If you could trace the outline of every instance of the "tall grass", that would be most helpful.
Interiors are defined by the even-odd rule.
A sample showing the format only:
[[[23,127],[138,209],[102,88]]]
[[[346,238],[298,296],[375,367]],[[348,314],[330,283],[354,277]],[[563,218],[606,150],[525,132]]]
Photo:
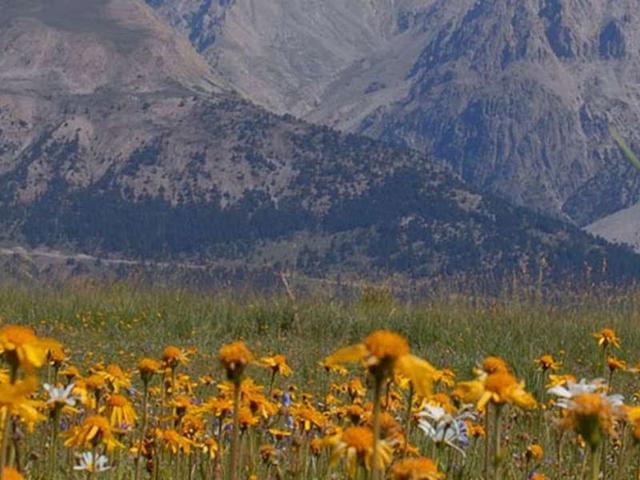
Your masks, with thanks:
[[[633,363],[640,359],[640,290],[601,294],[592,291],[585,294],[569,292],[559,300],[556,292],[552,301],[526,290],[513,294],[482,298],[463,294],[442,292],[422,300],[399,300],[386,288],[366,288],[345,297],[339,292],[316,290],[296,297],[295,303],[286,294],[259,295],[248,293],[190,291],[172,288],[155,288],[118,283],[109,285],[61,287],[2,285],[0,289],[0,317],[7,323],[22,323],[36,326],[39,333],[59,338],[72,350],[72,357],[88,355],[105,360],[156,354],[168,343],[195,347],[204,352],[215,352],[221,343],[242,338],[261,352],[283,352],[296,364],[296,381],[317,381],[319,373],[315,363],[338,345],[351,344],[377,328],[393,329],[407,336],[416,351],[437,365],[446,365],[462,374],[468,372],[478,360],[489,354],[502,356],[512,364],[518,374],[530,372],[533,359],[546,351],[566,357],[565,367],[576,374],[588,373],[601,359],[593,347],[590,333],[607,325],[619,332],[628,356],[638,352],[638,358],[626,358]]]

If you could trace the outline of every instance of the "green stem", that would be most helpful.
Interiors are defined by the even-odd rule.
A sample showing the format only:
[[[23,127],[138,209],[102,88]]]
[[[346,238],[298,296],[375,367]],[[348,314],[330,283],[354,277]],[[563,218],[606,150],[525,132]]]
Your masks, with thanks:
[[[271,375],[268,392],[268,398],[271,399],[271,397],[275,380],[276,374],[276,372],[277,371],[273,370]]]
[[[2,443],[0,447],[0,477],[4,475],[4,470],[7,465],[7,458],[9,438],[10,434],[11,414],[8,408],[5,408],[5,413],[4,424],[2,430]],[[10,383],[12,385],[16,383],[18,367],[16,362],[11,362]]]
[[[484,424],[485,432],[484,457],[484,479],[487,480],[489,479],[490,471],[490,436],[491,432],[490,411],[490,404],[487,404],[485,412],[485,426]]]
[[[378,448],[380,433],[381,394],[382,386],[384,378],[375,377],[375,380],[373,406],[373,433],[374,439],[371,463],[371,480],[378,480]]]
[[[50,443],[50,447],[49,478],[54,478],[56,469],[57,455],[57,440],[59,428],[61,407],[55,404],[52,417],[51,436]]]
[[[500,475],[502,459],[501,446],[501,417],[502,405],[496,405],[495,412],[494,431],[495,429],[493,440],[494,438],[494,476],[495,480],[502,480]]]
[[[615,475],[615,479],[619,480],[623,479],[626,473],[628,473],[628,450],[629,452],[628,444],[630,440],[628,427],[625,426],[622,436],[622,444],[620,452],[618,459],[618,463]]]
[[[96,471],[96,464],[97,448],[94,446],[92,449],[92,467],[89,473],[89,479],[93,479],[95,477]]]
[[[141,472],[140,458],[141,458],[145,434],[147,428],[148,414],[148,383],[144,381],[143,388],[143,396],[142,415],[143,415],[141,427],[140,436],[138,444],[138,450],[136,455],[135,464],[135,480],[139,480]]]
[[[241,385],[241,381],[234,381],[234,396],[233,419],[233,425],[231,449],[230,460],[230,476],[231,480],[238,480],[238,463],[240,430],[239,413],[240,407]]]
[[[408,441],[410,433],[411,423],[412,408],[413,404],[414,392],[413,384],[411,382],[409,389],[409,393],[408,402],[405,420],[405,451],[408,444]]]
[[[597,448],[591,449],[591,480],[599,480],[601,455],[598,453]]]

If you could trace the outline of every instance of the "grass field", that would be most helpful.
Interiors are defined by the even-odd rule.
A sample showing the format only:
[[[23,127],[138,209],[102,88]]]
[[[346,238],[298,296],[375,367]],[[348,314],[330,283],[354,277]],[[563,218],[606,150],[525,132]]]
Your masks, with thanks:
[[[135,465],[143,429],[146,434],[137,478],[333,478],[450,478],[584,478],[635,479],[640,458],[634,434],[635,409],[620,406],[607,394],[622,393],[626,405],[633,408],[640,375],[633,368],[640,360],[640,291],[555,294],[552,302],[526,291],[484,298],[440,293],[420,302],[399,300],[385,288],[367,288],[346,298],[324,290],[296,296],[215,293],[140,287],[124,283],[105,286],[86,285],[60,288],[5,286],[0,288],[0,315],[3,325],[32,326],[39,337],[51,337],[63,343],[65,356],[59,365],[52,358],[37,370],[39,384],[34,393],[25,387],[20,395],[0,395],[5,421],[4,462],[19,469],[26,478],[136,478]],[[450,369],[455,373],[455,381],[435,380],[432,395],[421,397],[408,380],[370,362],[376,356],[369,351],[369,375],[359,363],[347,364],[348,375],[327,372],[318,363],[342,347],[363,342],[372,332],[382,329],[397,332],[406,338],[413,354],[430,362],[437,370]],[[217,355],[221,345],[242,339],[257,359],[245,369],[243,378],[263,386],[262,391],[242,392],[237,443],[234,433],[234,383],[218,386],[228,379]],[[603,377],[610,385],[599,385],[594,394],[602,404],[593,412],[578,411],[579,401],[560,409],[546,389],[551,374],[572,374],[577,380]],[[55,401],[41,387],[45,383],[74,384],[75,410]],[[505,359],[508,385],[490,386],[493,371],[482,361],[490,355]],[[473,380],[492,396],[485,410],[460,392]],[[145,356],[163,363],[145,390],[137,364]],[[282,353],[294,374],[285,378],[257,360]],[[81,427],[95,415],[109,419],[112,431],[82,436]],[[92,472],[75,455],[106,454],[109,470]],[[466,434],[449,442],[432,441],[419,424],[420,417],[442,434]],[[600,345],[592,334],[606,328],[613,329],[621,341],[620,347]],[[419,456],[431,458],[440,473],[430,472],[425,463],[413,470],[400,460]],[[163,352],[171,344],[190,360],[173,366]],[[543,371],[535,360],[549,353],[561,366]],[[536,405],[524,400],[512,379],[523,380]],[[433,418],[419,415],[436,406],[444,407],[448,416]],[[10,342],[0,334],[7,369],[11,370]],[[370,445],[363,438],[382,424],[380,438]],[[24,382],[33,375],[20,364],[15,380]],[[26,415],[23,402],[31,402],[40,415]],[[0,391],[12,392],[16,384],[6,377]],[[628,368],[609,362],[609,356],[625,361]],[[109,434],[122,445],[107,448]],[[79,376],[65,375],[71,365],[78,368]],[[137,419],[125,416],[130,405]],[[237,452],[234,468],[230,464],[233,449]],[[117,363],[122,373],[108,367]]]

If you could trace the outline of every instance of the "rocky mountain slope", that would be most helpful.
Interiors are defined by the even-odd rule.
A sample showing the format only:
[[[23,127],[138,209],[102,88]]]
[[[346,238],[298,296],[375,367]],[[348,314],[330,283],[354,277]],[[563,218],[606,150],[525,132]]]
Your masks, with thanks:
[[[575,228],[478,192],[441,165],[434,164],[423,153],[305,123],[290,116],[278,116],[239,97],[226,77],[210,68],[186,41],[160,21],[151,8],[138,0],[0,0],[0,183],[0,220],[3,240],[84,253],[168,261],[210,262],[230,273],[250,269],[295,268],[308,273],[351,272],[366,274],[397,272],[410,276],[429,276],[471,272],[490,276],[545,266],[547,275],[582,274],[587,267],[602,278],[630,279],[640,271],[640,258],[627,250],[598,241]]]
[[[558,0],[518,0],[509,2],[486,0],[285,0],[234,0],[216,3],[210,0],[149,0],[167,21],[184,33],[216,69],[250,99],[277,112],[289,112],[312,121],[419,149],[447,162],[463,179],[518,203],[534,207],[584,225],[640,201],[640,175],[630,168],[608,134],[608,125],[615,125],[634,146],[640,145],[640,32],[636,27],[640,19],[640,9],[634,0],[590,0],[565,2]]]

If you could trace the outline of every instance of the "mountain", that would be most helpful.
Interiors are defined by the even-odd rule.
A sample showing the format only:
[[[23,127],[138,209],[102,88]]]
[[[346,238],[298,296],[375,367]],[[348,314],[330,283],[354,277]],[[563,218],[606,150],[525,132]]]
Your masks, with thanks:
[[[515,270],[531,272],[544,266],[544,274],[556,278],[569,274],[578,277],[587,269],[603,279],[628,280],[640,272],[640,257],[625,249],[597,240],[574,227],[509,203],[470,186],[447,168],[430,160],[424,153],[353,134],[347,134],[268,111],[241,97],[228,77],[202,60],[188,41],[158,19],[152,8],[137,0],[0,0],[0,183],[0,221],[3,243],[63,250],[54,257],[75,260],[78,252],[109,258],[210,265],[233,276],[239,271],[292,268],[314,275],[343,272],[371,275],[394,273],[415,277],[465,273],[499,277]]]
[[[515,202],[585,225],[640,201],[640,175],[628,164],[609,134],[609,126],[616,126],[635,148],[640,146],[640,31],[636,28],[640,15],[636,0],[584,0],[576,3],[557,0],[349,0],[234,0],[219,2],[208,0],[149,0],[166,20],[188,36],[201,54],[249,99],[279,113],[291,113],[307,120],[427,152],[432,157],[446,161],[464,180]]]

